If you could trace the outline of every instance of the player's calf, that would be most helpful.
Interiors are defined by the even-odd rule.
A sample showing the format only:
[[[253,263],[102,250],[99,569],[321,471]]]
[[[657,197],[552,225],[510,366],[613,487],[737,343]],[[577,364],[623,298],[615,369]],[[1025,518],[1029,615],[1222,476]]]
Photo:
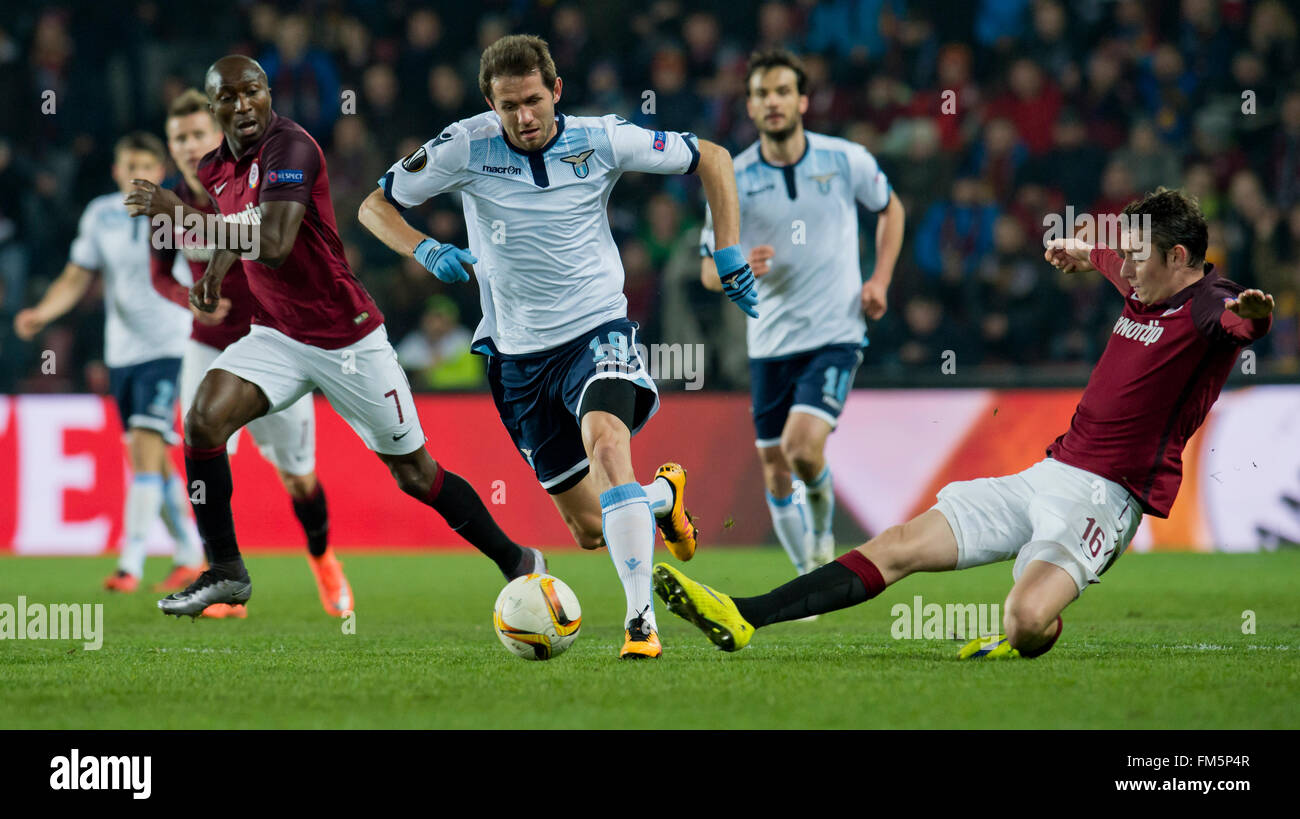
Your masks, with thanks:
[[[422,447],[405,455],[389,455],[376,452],[389,469],[402,491],[437,511],[453,530],[495,563],[507,579],[531,572],[534,565],[540,562],[540,552],[520,547],[501,530],[472,486],[460,476],[445,469],[431,458],[426,449]]]

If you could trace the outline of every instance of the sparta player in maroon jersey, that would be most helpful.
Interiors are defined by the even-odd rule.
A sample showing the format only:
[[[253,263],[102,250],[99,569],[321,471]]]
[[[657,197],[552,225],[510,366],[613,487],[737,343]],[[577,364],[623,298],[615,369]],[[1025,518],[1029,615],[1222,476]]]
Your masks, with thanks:
[[[315,415],[312,395],[308,392],[287,408],[251,421],[247,428],[263,456],[273,464],[292,501],[293,510],[306,535],[310,563],[322,605],[329,615],[340,617],[354,608],[351,589],[341,565],[328,543],[329,521],[324,491],[315,471]],[[192,333],[186,347],[178,379],[182,417],[188,412],[205,372],[225,348],[250,332],[254,303],[241,264],[232,264],[223,282],[217,310],[202,312],[189,303],[189,288],[172,273],[180,254],[190,269],[184,281],[198,281],[204,274],[213,251],[205,247],[185,245],[183,224],[178,226],[177,241],[151,251],[151,278],[156,291],[194,314]],[[211,201],[198,180],[197,169],[202,157],[219,147],[223,137],[201,91],[191,88],[178,95],[169,107],[165,126],[168,149],[183,178],[173,189],[185,204],[205,213],[213,212]],[[203,611],[205,617],[246,617],[245,607],[214,604]],[[169,588],[156,587],[157,592],[183,589],[200,574],[196,568],[192,576]],[[230,439],[226,451],[235,455],[240,436],[237,432]]]
[[[251,597],[251,583],[238,548],[230,505],[232,486],[226,443],[237,430],[268,413],[286,409],[314,388],[320,388],[331,404],[388,467],[402,491],[437,510],[454,530],[494,561],[507,578],[545,569],[540,551],[520,547],[501,531],[471,486],[430,458],[408,383],[384,330],[382,313],[347,265],[335,220],[323,151],[297,123],[274,113],[265,71],[251,58],[233,55],[217,60],[205,75],[205,89],[211,110],[225,136],[221,146],[202,160],[197,175],[222,217],[206,226],[204,243],[216,248],[203,276],[190,291],[191,303],[206,313],[219,309],[222,281],[243,250],[242,266],[255,302],[251,332],[226,348],[207,370],[185,420],[186,465],[196,519],[211,565],[192,585],[159,601],[163,613],[195,616],[214,603],[243,604]],[[126,199],[129,213],[200,219],[203,215],[169,191],[142,180]]]
[[[891,528],[829,564],[757,598],[730,597],[693,581],[664,563],[655,568],[655,589],[672,611],[696,624],[719,647],[733,651],[746,645],[756,628],[860,604],[912,573],[946,571],[1014,559],[1014,584],[1004,605],[1004,635],[973,641],[960,651],[960,657],[1038,657],[1049,650],[1062,632],[1061,612],[1116,561],[1128,545],[1144,513],[1167,518],[1181,481],[1181,451],[1217,398],[1243,346],[1265,335],[1271,324],[1273,297],[1220,277],[1205,260],[1208,227],[1193,197],[1163,188],[1124,209],[1127,217],[1150,217],[1150,236],[1122,232],[1120,252],[1071,240],[1050,242],[1044,257],[1064,272],[1098,270],[1118,288],[1125,307],[1091,376],[1067,432],[1048,447],[1046,459],[1015,475],[951,483],[940,491],[934,507],[905,524]]]

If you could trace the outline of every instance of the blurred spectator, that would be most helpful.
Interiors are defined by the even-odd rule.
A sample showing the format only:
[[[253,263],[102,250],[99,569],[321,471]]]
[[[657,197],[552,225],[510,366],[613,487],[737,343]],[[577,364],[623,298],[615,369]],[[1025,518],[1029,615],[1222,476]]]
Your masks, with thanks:
[[[1153,191],[1160,185],[1172,188],[1181,185],[1180,172],[1181,164],[1176,153],[1161,142],[1154,128],[1149,121],[1141,120],[1134,125],[1128,145],[1116,154],[1116,160],[1124,165],[1135,189],[1142,193]]]
[[[1186,68],[1184,58],[1173,45],[1165,44],[1158,47],[1153,54],[1139,60],[1138,88],[1144,109],[1162,139],[1170,143],[1176,143],[1186,137],[1189,131],[1198,84],[1196,76]]]
[[[308,21],[301,14],[289,14],[277,22],[274,47],[260,57],[260,62],[274,91],[274,105],[278,113],[296,121],[327,145],[332,126],[341,109],[340,84],[331,56],[310,45]]]
[[[1052,143],[1052,128],[1062,104],[1062,97],[1058,88],[1043,76],[1042,69],[1029,59],[1022,58],[1015,61],[1011,66],[1008,77],[1009,92],[994,100],[989,106],[986,122],[998,118],[1008,118],[1015,126],[1020,136],[1031,154],[1040,155],[1050,150]]]
[[[1106,159],[1106,153],[1088,138],[1087,128],[1080,118],[1067,110],[1054,125],[1054,144],[1052,150],[1036,161],[1027,170],[1023,179],[1060,190],[1066,202],[1079,207],[1095,200]]]
[[[471,352],[472,332],[459,324],[459,310],[447,296],[436,295],[428,298],[418,329],[405,336],[396,348],[399,362],[412,377],[412,381],[420,386],[438,390],[461,389],[479,389],[485,382],[485,359]]]
[[[928,277],[959,280],[979,267],[986,252],[992,247],[994,223],[998,215],[998,208],[988,200],[981,181],[972,177],[962,177],[953,183],[951,198],[937,202],[924,214],[918,227],[915,243],[917,264]]]
[[[943,349],[960,351],[964,374],[1026,366],[1087,366],[1099,353],[1114,322],[1113,294],[1098,277],[1056,275],[1038,260],[1044,215],[1075,209],[1113,214],[1146,189],[1181,183],[1200,200],[1210,225],[1207,258],[1236,279],[1276,290],[1276,329],[1259,347],[1262,365],[1300,371],[1297,320],[1300,209],[1300,71],[1295,3],[1282,1],[1143,0],[771,0],[755,8],[720,0],[533,4],[502,0],[459,6],[374,2],[292,5],[252,0],[226,7],[187,6],[182,26],[149,1],[120,14],[107,7],[16,9],[0,23],[0,100],[9,112],[0,144],[0,322],[60,271],[84,203],[108,187],[103,172],[112,140],[124,128],[157,129],[156,109],[183,87],[201,84],[203,67],[223,52],[257,53],[271,76],[276,110],[302,123],[326,149],[336,213],[349,262],[384,309],[393,339],[422,338],[431,296],[451,301],[465,326],[475,325],[480,309],[477,287],[442,285],[410,258],[396,256],[355,223],[356,209],[385,169],[454,121],[486,110],[477,82],[480,50],[507,33],[531,30],[549,39],[565,87],[559,108],[567,114],[620,114],[650,127],[685,130],[739,152],[757,138],[745,112],[744,59],[753,47],[783,45],[805,56],[808,78],[807,129],[854,139],[872,151],[910,213],[889,313],[874,326],[863,381],[873,365],[910,378],[909,361],[932,367]],[[698,227],[703,208],[696,177],[628,174],[608,203],[612,230],[623,256],[630,310],[644,333],[706,346],[709,389],[745,386],[744,316],[699,284]],[[78,308],[42,342],[60,355],[60,377],[40,376],[37,351],[0,333],[0,389],[94,389],[99,379],[100,309],[90,302]],[[459,195],[451,192],[405,214],[411,224],[445,242],[468,243]],[[865,212],[859,229],[864,269],[870,266],[874,219]],[[342,90],[355,92],[355,109],[343,108]]]

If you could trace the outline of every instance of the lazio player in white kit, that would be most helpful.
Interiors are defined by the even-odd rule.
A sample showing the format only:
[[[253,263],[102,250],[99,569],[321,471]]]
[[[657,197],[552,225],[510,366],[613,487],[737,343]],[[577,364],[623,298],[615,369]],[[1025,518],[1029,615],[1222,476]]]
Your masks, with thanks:
[[[105,362],[110,372],[110,385],[120,414],[133,476],[127,491],[124,518],[125,537],[117,570],[104,582],[107,590],[135,592],[144,571],[146,538],[155,518],[161,515],[175,543],[175,568],[159,588],[181,587],[202,565],[203,555],[187,524],[188,499],[183,481],[172,468],[166,448],[177,440],[174,432],[178,374],[190,324],[189,313],[154,292],[150,274],[150,226],[147,219],[129,217],[123,207],[123,196],[130,190],[132,177],[162,182],[165,155],[161,141],[148,133],[132,133],[117,141],[112,175],[121,192],[96,197],[84,210],[66,267],[36,306],[19,312],[14,321],[18,336],[28,340],[77,305],[98,272],[104,276],[105,322]]]
[[[521,34],[498,40],[481,55],[480,88],[492,110],[456,123],[391,168],[361,208],[360,221],[395,252],[413,255],[443,281],[467,281],[466,263],[475,265],[484,317],[475,335],[474,350],[490,356],[489,378],[497,408],[511,438],[553,500],[579,545],[591,549],[606,545],[624,587],[627,604],[623,658],[658,658],[662,652],[654,617],[650,577],[656,522],[670,550],[682,561],[694,555],[695,533],[683,507],[684,472],[677,464],[666,464],[648,486],[634,480],[628,441],[657,410],[660,397],[636,350],[636,325],[627,319],[623,269],[605,211],[612,186],[625,170],[666,174],[697,173],[718,218],[719,266],[730,298],[747,311],[754,311],[753,277],[739,249],[738,208],[730,157],[724,149],[688,134],[642,129],[617,116],[571,117],[555,112],[562,86],[544,40]],[[399,213],[438,194],[459,190],[470,237],[470,252],[436,242],[410,227]]]
[[[854,142],[804,131],[800,117],[808,107],[803,66],[789,51],[775,49],[752,54],[747,73],[747,109],[761,139],[736,156],[734,164],[741,209],[741,242],[756,277],[762,314],[746,323],[756,441],[765,481],[767,502],[778,538],[800,575],[834,558],[832,477],[823,452],[850,389],[866,343],[864,314],[878,320],[886,311],[887,291],[903,239],[905,211],[871,154]],[[858,203],[880,214],[877,232],[877,259],[874,274],[863,284],[858,257]],[[706,287],[721,288],[712,255],[715,244],[710,213],[701,237],[702,279]],[[793,489],[796,477],[805,484],[806,506]]]

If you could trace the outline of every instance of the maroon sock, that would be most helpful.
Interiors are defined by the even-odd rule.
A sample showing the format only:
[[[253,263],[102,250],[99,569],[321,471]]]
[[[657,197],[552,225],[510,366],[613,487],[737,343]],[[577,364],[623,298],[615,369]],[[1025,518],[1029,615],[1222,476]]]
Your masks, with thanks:
[[[878,568],[858,551],[853,550],[832,562],[794,580],[764,595],[748,598],[733,598],[741,614],[753,626],[758,627],[828,612],[859,604],[876,596],[886,587]]]
[[[293,510],[303,529],[307,539],[307,548],[311,555],[317,557],[323,556],[328,546],[329,521],[326,500],[322,485],[318,481],[314,492],[305,499],[292,499]]]
[[[206,555],[211,566],[240,560],[231,508],[233,486],[229,463],[225,445],[208,449],[193,447],[187,443],[184,448],[188,492]]]
[[[1055,632],[1051,638],[1045,643],[1037,648],[1028,651],[1022,650],[1019,653],[1022,658],[1031,659],[1041,656],[1049,651],[1054,645],[1058,639],[1063,629],[1063,619],[1058,615],[1056,622],[1057,627]]]
[[[524,551],[501,530],[471,485],[458,475],[442,468],[441,464],[435,464],[436,473],[429,492],[422,501],[442,515],[450,527],[477,549],[495,562],[504,575],[510,577],[525,555]]]

